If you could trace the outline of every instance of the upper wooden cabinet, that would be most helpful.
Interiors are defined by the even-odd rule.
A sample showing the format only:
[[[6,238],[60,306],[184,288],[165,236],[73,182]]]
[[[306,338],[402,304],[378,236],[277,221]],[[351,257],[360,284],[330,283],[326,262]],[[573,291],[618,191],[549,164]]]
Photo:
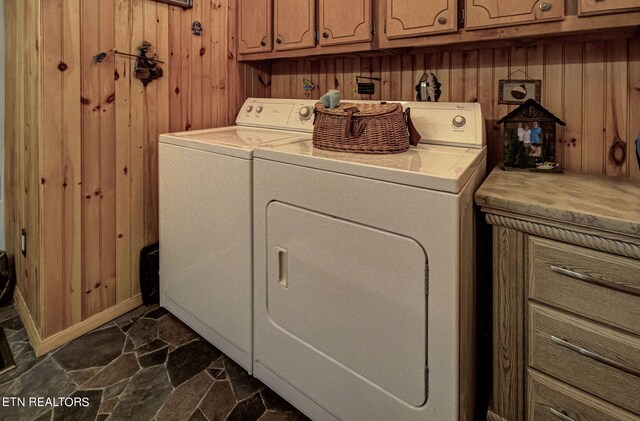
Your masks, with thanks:
[[[579,10],[578,14],[582,16],[583,15],[600,14],[622,12],[632,10],[640,10],[640,1],[636,0],[579,0]]]
[[[238,52],[241,54],[268,52],[272,50],[271,28],[272,10],[272,0],[238,0],[238,22],[239,26],[238,45]]]
[[[477,28],[495,26],[501,26],[555,20],[561,20],[564,16],[564,0],[465,0],[466,10],[465,14],[466,28],[472,29]]]
[[[275,37],[274,51],[280,51],[313,47],[315,44],[315,0],[274,0],[274,30]]]
[[[321,46],[371,41],[372,37],[372,23],[371,0],[319,0],[319,30],[320,34],[319,41]]]
[[[390,39],[408,37],[450,32],[457,30],[457,0],[432,0],[428,1],[420,0],[386,0],[386,18],[385,27],[386,37]]]

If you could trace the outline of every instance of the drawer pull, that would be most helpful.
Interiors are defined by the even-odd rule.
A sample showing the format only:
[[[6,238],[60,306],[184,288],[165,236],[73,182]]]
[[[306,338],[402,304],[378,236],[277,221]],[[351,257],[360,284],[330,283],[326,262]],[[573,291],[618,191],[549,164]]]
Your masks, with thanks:
[[[549,408],[550,413],[556,417],[564,421],[575,421],[574,419],[566,415],[565,411],[559,411],[553,408]]]
[[[563,275],[579,280],[589,283],[608,288],[621,291],[627,293],[638,296],[640,296],[640,291],[634,288],[619,284],[614,284],[594,277],[586,274],[581,273],[561,267],[551,265],[551,271]]]
[[[575,345],[567,341],[552,335],[550,337],[552,342],[559,346],[563,347],[578,353],[586,357],[594,360],[606,365],[617,369],[625,372],[632,375],[640,377],[640,371],[633,368],[627,367],[615,361],[583,348]]]

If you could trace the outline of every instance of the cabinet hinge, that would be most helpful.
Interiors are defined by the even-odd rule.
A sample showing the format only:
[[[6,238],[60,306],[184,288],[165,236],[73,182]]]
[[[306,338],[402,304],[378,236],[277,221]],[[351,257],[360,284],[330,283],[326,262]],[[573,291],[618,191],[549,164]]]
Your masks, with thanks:
[[[460,10],[460,17],[459,21],[460,25],[463,25],[465,21],[465,13],[466,11],[464,7],[463,6]]]
[[[375,35],[376,33],[376,25],[374,21],[371,26],[371,34]]]
[[[319,31],[317,30],[315,30],[315,40],[318,41],[319,41]]]
[[[387,22],[385,18],[384,23],[384,28],[383,28],[385,35],[387,32]]]
[[[425,295],[429,295],[429,266],[428,263],[425,267]]]

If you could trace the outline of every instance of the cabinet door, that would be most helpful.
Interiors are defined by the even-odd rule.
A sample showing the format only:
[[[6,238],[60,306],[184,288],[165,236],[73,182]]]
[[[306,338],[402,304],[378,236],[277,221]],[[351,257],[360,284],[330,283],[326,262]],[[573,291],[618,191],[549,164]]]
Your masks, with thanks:
[[[580,0],[579,5],[579,15],[602,14],[628,11],[634,9],[640,9],[640,1],[636,0]]]
[[[457,30],[457,0],[432,0],[428,1],[420,0],[386,0],[386,17],[385,28],[386,34],[388,39],[452,32]]]
[[[499,26],[514,24],[533,23],[542,21],[557,20],[561,20],[564,16],[564,0],[466,0],[465,26],[470,29],[482,27]]]
[[[274,23],[275,43],[274,47],[276,51],[296,49],[312,47],[315,45],[315,0],[274,0]]]
[[[268,52],[272,50],[271,27],[271,20],[272,0],[238,0],[238,22],[239,26],[238,45],[238,52],[241,54]]]
[[[319,20],[320,44],[324,46],[330,45],[372,41],[372,21],[371,0],[319,0]]]

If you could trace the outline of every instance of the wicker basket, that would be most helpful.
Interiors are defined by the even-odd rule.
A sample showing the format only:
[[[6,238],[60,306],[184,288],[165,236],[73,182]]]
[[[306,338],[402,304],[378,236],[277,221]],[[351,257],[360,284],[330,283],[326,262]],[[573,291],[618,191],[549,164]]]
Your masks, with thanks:
[[[315,106],[315,115],[313,137],[313,145],[318,148],[327,150],[347,152],[379,154],[398,153],[408,150],[410,144],[416,146],[421,138],[410,120],[410,108],[403,112],[402,105],[397,103],[383,104],[364,104],[342,103],[338,108],[328,109],[319,101]]]

